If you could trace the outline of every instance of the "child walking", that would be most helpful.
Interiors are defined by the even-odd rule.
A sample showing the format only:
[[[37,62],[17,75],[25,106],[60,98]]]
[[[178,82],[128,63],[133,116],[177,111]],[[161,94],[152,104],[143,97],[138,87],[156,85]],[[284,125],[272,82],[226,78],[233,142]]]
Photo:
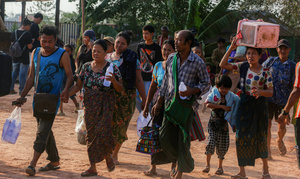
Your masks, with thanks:
[[[229,146],[229,135],[228,120],[233,128],[235,124],[234,114],[237,109],[237,104],[239,100],[239,97],[230,91],[231,85],[232,87],[232,82],[230,78],[226,75],[222,75],[217,78],[216,85],[212,90],[212,91],[208,96],[205,103],[207,107],[212,109],[211,116],[208,125],[208,143],[206,147],[206,166],[203,172],[207,174],[210,170],[210,163],[211,157],[214,153],[216,147],[216,153],[219,159],[219,163],[218,168],[215,174],[220,175],[224,173],[222,164],[224,159],[224,157],[228,150]]]
[[[68,54],[70,58],[70,60],[73,76],[75,72],[75,61],[73,57],[73,46],[69,44],[65,44],[67,45],[64,45],[64,48]],[[70,97],[70,98],[73,102],[75,106],[75,113],[77,113],[77,112],[80,108],[79,109],[79,104],[76,99],[76,94],[75,94],[71,96]],[[61,101],[60,105],[60,109],[58,113],[57,112],[57,116],[65,116],[65,113],[63,111],[63,104]],[[65,76],[63,81],[62,88],[63,90],[66,82],[66,76]]]

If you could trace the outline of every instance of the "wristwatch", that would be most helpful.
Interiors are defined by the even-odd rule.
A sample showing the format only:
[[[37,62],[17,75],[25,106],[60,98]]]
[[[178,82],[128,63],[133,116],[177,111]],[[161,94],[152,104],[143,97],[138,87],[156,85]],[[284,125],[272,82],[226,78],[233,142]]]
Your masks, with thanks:
[[[283,109],[281,113],[283,115],[287,115],[290,114]]]

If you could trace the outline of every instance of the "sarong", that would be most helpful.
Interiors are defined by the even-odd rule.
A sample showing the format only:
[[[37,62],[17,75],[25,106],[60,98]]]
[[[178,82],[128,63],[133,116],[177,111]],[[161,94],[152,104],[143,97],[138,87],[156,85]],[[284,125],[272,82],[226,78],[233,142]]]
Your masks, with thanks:
[[[114,106],[114,112],[113,116],[112,125],[113,134],[115,142],[121,144],[126,140],[128,139],[127,136],[127,130],[131,119],[134,113],[136,104],[136,90],[134,89],[125,89],[122,93],[116,92],[116,103]]]
[[[237,115],[237,119],[236,144],[237,154],[239,166],[255,166],[255,158],[260,158],[264,159],[268,157],[267,139],[268,119],[268,103],[266,97],[260,97],[256,100],[255,97],[243,94],[242,95],[238,105]]]
[[[113,138],[112,127],[111,123],[112,123],[113,112],[115,103],[115,95],[113,89],[107,92],[85,88],[84,100],[85,110],[85,119],[87,131],[87,137],[86,135],[87,145],[88,149],[87,149],[90,162],[92,163],[96,163],[100,162],[104,159],[111,155],[113,150],[115,146],[115,143]]]

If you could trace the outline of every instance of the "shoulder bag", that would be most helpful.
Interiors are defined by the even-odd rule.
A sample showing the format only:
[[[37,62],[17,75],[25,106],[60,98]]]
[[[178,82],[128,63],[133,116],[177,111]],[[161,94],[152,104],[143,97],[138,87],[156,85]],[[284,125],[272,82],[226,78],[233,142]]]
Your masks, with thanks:
[[[54,94],[46,93],[37,93],[37,90],[39,78],[40,61],[41,57],[41,48],[40,48],[37,59],[36,76],[35,90],[34,97],[34,108],[33,112],[34,112],[33,116],[38,118],[49,119],[54,119],[56,114],[57,107],[57,103],[59,99],[59,96]]]

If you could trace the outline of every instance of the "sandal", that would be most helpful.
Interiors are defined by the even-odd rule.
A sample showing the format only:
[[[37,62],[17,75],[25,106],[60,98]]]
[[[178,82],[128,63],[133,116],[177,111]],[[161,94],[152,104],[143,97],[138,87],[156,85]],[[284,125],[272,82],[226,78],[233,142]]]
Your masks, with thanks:
[[[287,151],[285,145],[283,141],[279,142],[277,140],[278,147],[278,151],[280,155],[285,155]]]
[[[153,170],[150,170],[142,172],[144,173],[144,175],[148,176],[152,176],[157,175],[157,172],[151,171]]]
[[[96,176],[97,176],[97,172],[96,172],[92,170],[86,170],[86,171],[81,173],[82,178],[83,177]]]
[[[55,170],[60,169],[60,166],[55,166],[50,163],[49,162],[46,166],[39,168],[39,171],[44,171]]]
[[[36,171],[34,167],[30,166],[28,166],[25,171],[25,173],[29,175],[30,176],[34,176],[36,173]]]
[[[112,158],[110,158],[110,162],[109,163],[106,159],[107,170],[110,172],[114,171],[115,170],[115,166],[114,162]]]
[[[238,174],[230,177],[232,178],[230,179],[248,179],[248,177],[244,177]]]
[[[270,174],[262,174],[262,179],[271,179],[271,178]]]
[[[173,168],[171,171],[170,176],[171,178],[175,178],[175,177],[178,172],[179,171],[175,169],[177,168]]]
[[[214,173],[218,175],[222,175],[224,172],[222,168],[218,168],[216,172]]]
[[[210,169],[210,166],[206,166],[205,169],[202,170],[202,172],[207,173],[209,173]]]

